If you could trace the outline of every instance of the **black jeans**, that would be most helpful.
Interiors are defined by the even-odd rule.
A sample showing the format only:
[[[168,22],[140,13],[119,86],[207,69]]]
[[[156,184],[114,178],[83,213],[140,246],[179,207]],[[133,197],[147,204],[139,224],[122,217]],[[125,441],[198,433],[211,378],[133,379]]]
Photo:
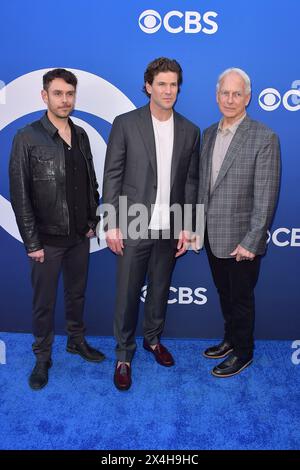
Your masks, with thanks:
[[[253,355],[254,343],[255,301],[254,294],[254,289],[258,279],[261,256],[256,256],[252,262],[246,260],[238,262],[233,258],[227,258],[223,259],[215,257],[211,250],[208,238],[206,232],[205,237],[205,246],[214,282],[218,291],[222,311],[224,319],[224,328],[225,330],[224,339],[232,344],[234,350],[234,354],[242,359],[251,359]]]
[[[89,239],[85,237],[83,240],[69,247],[57,247],[44,245],[45,259],[44,263],[36,262],[31,260],[32,271],[31,275],[33,291],[33,332],[35,339],[32,347],[37,359],[43,361],[50,360],[52,345],[54,338],[54,313],[59,275],[62,270],[63,275],[66,322],[66,328],[69,338],[74,342],[82,340],[85,330],[83,322],[83,314],[88,267],[89,253]]]

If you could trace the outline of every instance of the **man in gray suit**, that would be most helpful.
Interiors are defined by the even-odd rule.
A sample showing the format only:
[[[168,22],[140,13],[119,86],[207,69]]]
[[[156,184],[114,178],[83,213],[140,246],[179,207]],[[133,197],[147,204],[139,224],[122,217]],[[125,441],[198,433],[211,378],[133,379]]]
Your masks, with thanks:
[[[159,364],[168,367],[174,364],[173,356],[159,340],[163,331],[172,272],[176,257],[184,253],[188,246],[190,236],[185,225],[177,234],[170,209],[175,203],[181,209],[185,203],[195,206],[197,198],[199,151],[199,130],[195,125],[173,110],[182,81],[182,70],[177,61],[160,57],[149,64],[144,75],[144,90],[151,102],[143,107],[117,117],[113,124],[108,144],[104,173],[103,202],[114,206],[117,216],[116,224],[111,223],[106,233],[108,247],[118,256],[117,279],[117,292],[114,327],[117,344],[116,350],[117,358],[114,377],[115,386],[120,390],[127,390],[131,385],[131,362],[136,349],[135,332],[137,324],[140,295],[146,273],[148,278],[147,296],[145,301],[144,334],[143,347],[153,355]],[[135,204],[139,204],[140,211],[144,208],[147,214],[146,221],[139,234],[131,234],[129,229],[133,218],[126,215],[133,210]],[[120,206],[120,196],[127,196],[128,212]]]
[[[251,93],[251,84],[248,75],[240,69],[233,68],[227,70],[220,75],[217,86],[217,102],[223,117],[219,122],[206,129],[203,136],[200,164],[199,203],[204,204],[206,227],[204,241],[213,278],[218,291],[225,324],[224,340],[220,344],[208,348],[204,353],[205,358],[227,358],[212,370],[212,374],[217,377],[230,377],[240,372],[252,363],[253,358],[254,340],[253,336],[255,308],[254,299],[254,289],[259,275],[260,259],[266,248],[267,232],[273,216],[278,195],[280,175],[280,152],[278,138],[269,128],[247,116],[245,107],[249,104]]]

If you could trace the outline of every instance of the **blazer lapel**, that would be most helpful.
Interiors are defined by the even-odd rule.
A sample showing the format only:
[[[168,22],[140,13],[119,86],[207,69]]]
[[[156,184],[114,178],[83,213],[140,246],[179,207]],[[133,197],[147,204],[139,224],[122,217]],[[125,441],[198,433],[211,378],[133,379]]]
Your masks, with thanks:
[[[157,169],[156,154],[156,150],[154,132],[153,126],[150,109],[148,104],[140,109],[138,126],[148,155],[150,160],[151,165],[156,181],[157,179]]]
[[[220,183],[225,176],[236,157],[240,154],[240,150],[244,142],[247,138],[247,130],[249,126],[249,118],[246,116],[239,126],[231,142],[226,154],[219,173],[217,179],[213,188],[211,193],[213,193]]]
[[[203,168],[205,168],[205,173],[206,174],[201,177],[205,179],[205,194],[209,194],[210,192],[211,171],[212,167],[212,159],[217,133],[218,124],[216,124],[211,131],[209,136],[207,136],[207,138],[203,144],[203,147],[201,153],[201,158],[205,158],[206,162],[203,164]]]
[[[171,189],[174,183],[177,170],[179,164],[183,149],[185,140],[185,129],[181,118],[179,114],[173,111],[174,121],[174,133],[173,150],[172,154],[171,177]]]

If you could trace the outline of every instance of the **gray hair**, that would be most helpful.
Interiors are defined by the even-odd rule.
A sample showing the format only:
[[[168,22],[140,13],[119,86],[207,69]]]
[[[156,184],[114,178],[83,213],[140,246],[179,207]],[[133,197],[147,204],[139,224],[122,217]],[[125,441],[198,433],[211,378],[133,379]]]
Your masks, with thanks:
[[[247,95],[251,93],[251,82],[250,78],[246,72],[239,68],[232,67],[234,68],[229,68],[224,71],[219,75],[218,80],[216,87],[217,93],[219,90],[221,81],[222,81],[225,76],[232,72],[239,74],[244,81],[245,85],[245,91]]]

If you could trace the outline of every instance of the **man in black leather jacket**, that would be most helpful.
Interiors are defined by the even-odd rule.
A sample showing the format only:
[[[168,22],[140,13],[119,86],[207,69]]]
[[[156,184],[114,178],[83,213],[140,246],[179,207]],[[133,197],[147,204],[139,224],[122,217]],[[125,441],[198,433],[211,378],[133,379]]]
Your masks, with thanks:
[[[89,346],[84,337],[83,309],[88,267],[90,238],[94,236],[97,222],[96,212],[99,201],[98,188],[88,136],[84,130],[73,123],[69,117],[74,108],[76,95],[77,79],[73,73],[64,69],[55,69],[46,73],[43,78],[42,98],[48,109],[42,118],[20,130],[14,138],[9,168],[11,200],[19,230],[31,263],[33,294],[33,330],[34,336],[33,351],[36,357],[36,364],[29,378],[29,383],[32,389],[40,389],[48,383],[48,369],[52,366],[51,352],[54,335],[54,311],[59,273],[63,272],[67,330],[68,335],[67,352],[78,354],[88,361],[101,362],[104,358],[104,354]]]

